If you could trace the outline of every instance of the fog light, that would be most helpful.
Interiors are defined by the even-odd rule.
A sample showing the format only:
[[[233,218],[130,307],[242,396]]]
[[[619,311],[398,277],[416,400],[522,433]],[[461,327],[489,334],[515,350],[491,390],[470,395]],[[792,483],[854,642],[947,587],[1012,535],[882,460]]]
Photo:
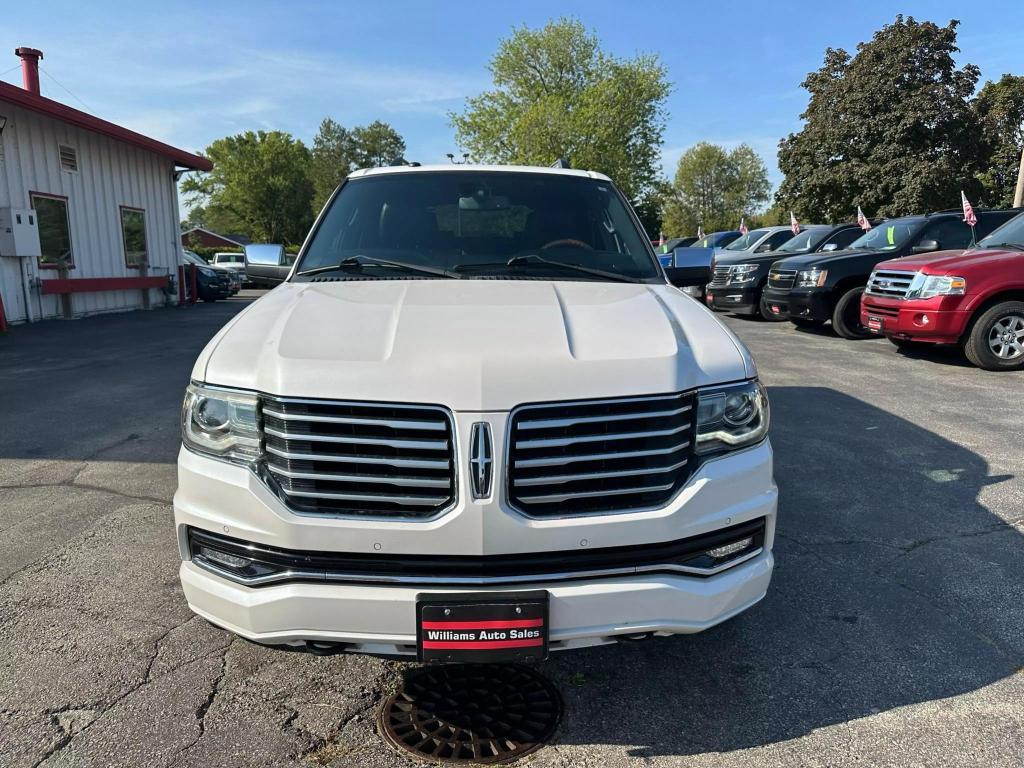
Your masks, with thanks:
[[[705,554],[717,560],[725,559],[749,549],[753,544],[753,537],[746,537],[746,538],[717,547],[707,550]]]
[[[249,559],[228,553],[219,551],[208,547],[202,547],[198,554],[210,561],[210,562],[236,570],[241,570],[251,563]]]
[[[930,322],[929,318],[927,314],[919,313],[921,314],[916,315],[914,319],[915,324],[919,326],[927,326]]]

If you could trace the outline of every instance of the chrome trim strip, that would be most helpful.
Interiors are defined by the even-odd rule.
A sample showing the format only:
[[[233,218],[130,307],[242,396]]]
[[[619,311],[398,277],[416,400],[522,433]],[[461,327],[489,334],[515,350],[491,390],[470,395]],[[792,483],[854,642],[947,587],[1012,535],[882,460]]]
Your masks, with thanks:
[[[626,577],[652,573],[674,573],[707,577],[715,575],[755,558],[764,552],[763,546],[712,568],[705,569],[677,564],[651,565],[622,568],[498,577],[457,577],[432,579],[412,576],[397,576],[385,575],[369,577],[365,574],[348,574],[335,572],[291,571],[246,579],[219,567],[200,555],[193,556],[192,561],[198,566],[226,579],[245,586],[258,586],[296,579],[306,579],[333,583],[342,582],[360,584],[383,583],[401,585],[460,585],[481,586],[525,583],[542,583],[622,576]]]
[[[679,444],[666,448],[584,455],[562,456],[539,459],[528,459],[514,461],[514,467],[528,468],[547,466],[560,466],[572,463],[613,459],[636,458],[648,456],[672,454],[690,446],[690,441],[685,441]]]
[[[380,438],[362,438],[346,436],[322,435],[311,435],[288,433],[264,426],[263,431],[268,434],[288,440],[366,445],[385,445],[390,447],[420,450],[447,450],[449,446],[448,440],[411,440]]]
[[[343,416],[336,416],[305,414],[288,414],[269,408],[263,407],[263,414],[287,421],[295,421],[360,425],[379,426],[400,429],[443,431],[447,429],[447,424],[443,421],[407,420],[378,419]]]
[[[283,469],[271,464],[272,471],[276,474],[295,479],[323,480],[333,482],[344,482],[378,484],[405,486],[421,486],[428,487],[449,488],[451,484],[450,478],[446,477],[442,478],[394,477],[382,476],[322,473],[314,472],[300,472]]]
[[[436,497],[424,497],[398,496],[379,494],[352,494],[325,492],[301,491],[287,488],[282,485],[280,490],[291,497],[313,498],[352,501],[383,502],[394,503],[413,506],[430,506],[440,504],[446,500],[448,496]]]
[[[650,418],[662,418],[681,414],[691,410],[690,404],[673,410],[648,412],[632,414],[620,414],[559,419],[523,421],[518,424],[518,429],[535,429],[558,428],[582,424],[634,420]]]
[[[516,479],[512,485],[517,486],[524,486],[553,485],[582,480],[590,480],[607,478],[662,474],[667,472],[674,471],[686,465],[689,460],[685,460],[669,466],[638,469],[575,474],[556,476]]]
[[[267,452],[286,459],[316,461],[344,463],[386,465],[401,467],[429,469],[448,469],[451,464],[450,460],[407,459],[401,458],[378,457],[351,455],[310,454],[284,451],[268,444],[265,448]]]
[[[673,487],[674,483],[660,485],[622,489],[607,489],[575,493],[555,494],[532,496],[524,496],[520,495],[516,498],[521,502],[529,504],[549,502],[562,502],[573,499],[586,498],[595,498],[604,496],[625,495],[669,490]]]
[[[517,449],[524,449],[554,447],[562,447],[579,443],[600,442],[669,436],[691,429],[688,423],[672,429],[612,434],[603,434],[563,438],[543,439],[518,441],[514,444]]]

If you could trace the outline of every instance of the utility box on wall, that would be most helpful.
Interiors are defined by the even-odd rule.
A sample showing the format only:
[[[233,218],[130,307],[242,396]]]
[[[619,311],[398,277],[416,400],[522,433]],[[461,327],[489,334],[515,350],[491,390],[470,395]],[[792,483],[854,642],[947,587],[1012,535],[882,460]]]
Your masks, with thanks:
[[[9,208],[0,208],[0,256],[6,257],[29,258],[39,258],[41,254],[37,215],[35,209]]]

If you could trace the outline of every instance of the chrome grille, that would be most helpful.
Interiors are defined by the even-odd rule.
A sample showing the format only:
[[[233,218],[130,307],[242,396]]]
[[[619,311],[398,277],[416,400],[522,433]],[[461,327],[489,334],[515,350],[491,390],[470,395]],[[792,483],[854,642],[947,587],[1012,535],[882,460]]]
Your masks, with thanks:
[[[730,266],[716,266],[713,271],[710,286],[715,287],[723,287],[729,284]]]
[[[791,289],[794,285],[797,270],[777,268],[773,266],[769,273],[768,286],[772,288],[783,289]]]
[[[525,514],[539,516],[585,514],[649,508],[665,504],[686,481],[692,470],[692,439],[695,415],[693,394],[669,395],[522,406],[513,413],[510,430],[508,464],[508,493],[511,504]]]
[[[454,432],[449,411],[437,406],[313,400],[264,397],[262,401],[262,423],[268,474],[289,507],[305,513],[382,516],[429,517],[449,506],[455,499],[454,458]]]
[[[877,271],[872,273],[865,292],[870,295],[885,296],[890,298],[905,299],[907,294],[916,273],[905,271]]]

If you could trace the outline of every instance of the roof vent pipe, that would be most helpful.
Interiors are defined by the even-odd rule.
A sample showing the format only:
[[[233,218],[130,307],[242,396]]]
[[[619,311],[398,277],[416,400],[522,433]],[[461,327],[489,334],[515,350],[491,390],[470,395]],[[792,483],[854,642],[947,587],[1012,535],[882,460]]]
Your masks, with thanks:
[[[40,95],[39,70],[38,61],[43,58],[43,52],[37,49],[22,46],[16,49],[15,54],[22,59],[23,89],[35,95]]]

